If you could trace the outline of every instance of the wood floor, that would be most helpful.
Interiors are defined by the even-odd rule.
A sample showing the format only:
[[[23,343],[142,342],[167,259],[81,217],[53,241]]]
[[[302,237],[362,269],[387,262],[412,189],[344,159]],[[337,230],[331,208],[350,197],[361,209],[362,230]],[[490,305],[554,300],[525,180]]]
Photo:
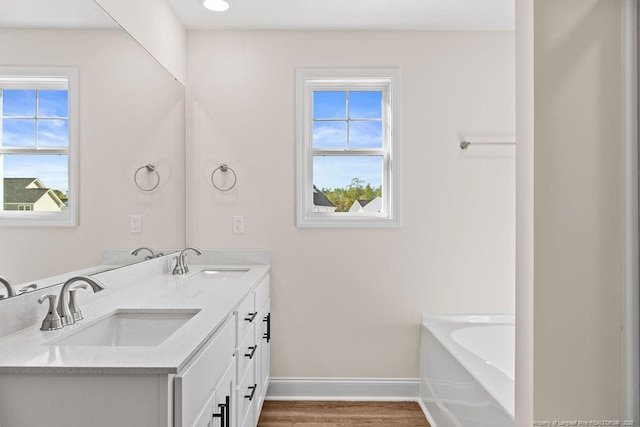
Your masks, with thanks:
[[[346,427],[379,426],[430,427],[422,411],[416,402],[349,402],[305,401],[265,401],[257,427],[276,427],[293,426],[310,427],[333,426]]]

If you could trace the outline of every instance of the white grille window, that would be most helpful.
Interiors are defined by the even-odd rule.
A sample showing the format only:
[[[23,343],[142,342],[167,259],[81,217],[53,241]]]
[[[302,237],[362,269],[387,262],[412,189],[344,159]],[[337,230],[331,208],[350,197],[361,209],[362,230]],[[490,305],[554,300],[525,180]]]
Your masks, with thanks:
[[[68,68],[12,68],[0,68],[0,175],[3,184],[0,188],[0,225],[33,225],[50,226],[54,225],[71,226],[77,225],[77,113],[76,70]]]
[[[399,102],[400,90],[399,71],[395,69],[303,69],[297,71],[297,225],[301,227],[396,227],[400,225],[400,171]]]

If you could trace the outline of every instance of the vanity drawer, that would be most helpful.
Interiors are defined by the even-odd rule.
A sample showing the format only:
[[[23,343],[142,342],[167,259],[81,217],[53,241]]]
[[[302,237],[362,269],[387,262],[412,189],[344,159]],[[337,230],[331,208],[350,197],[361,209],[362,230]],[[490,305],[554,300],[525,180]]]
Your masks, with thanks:
[[[237,389],[237,396],[236,400],[237,406],[237,420],[244,425],[244,421],[247,416],[251,416],[253,419],[254,404],[258,399],[257,385],[255,380],[254,369],[254,362],[253,359],[250,363],[246,374],[239,384],[240,384]]]
[[[235,336],[233,322],[227,321],[220,331],[199,351],[184,369],[177,374],[174,381],[175,403],[175,427],[188,427],[198,413],[207,397],[215,387],[225,370],[233,360]]]
[[[253,292],[248,295],[238,307],[236,313],[237,337],[236,345],[239,346],[253,325],[257,323],[257,310],[255,309],[254,294]]]
[[[261,310],[266,302],[269,298],[270,290],[269,291],[270,276],[268,275],[261,280],[261,281],[257,286],[255,290],[255,307],[257,311]]]
[[[255,335],[255,326],[251,326],[249,333],[246,336],[244,340],[238,347],[237,370],[237,380],[240,381],[244,378],[247,371],[254,360],[258,360],[260,355],[259,349],[256,342]]]

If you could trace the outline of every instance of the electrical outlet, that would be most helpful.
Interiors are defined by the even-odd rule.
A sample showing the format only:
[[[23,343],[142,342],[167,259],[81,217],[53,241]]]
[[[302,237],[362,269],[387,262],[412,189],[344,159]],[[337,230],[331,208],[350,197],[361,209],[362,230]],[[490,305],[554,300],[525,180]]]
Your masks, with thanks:
[[[130,218],[130,225],[129,229],[130,233],[141,233],[142,231],[142,216],[140,215],[131,215]]]
[[[232,232],[235,234],[240,234],[244,233],[244,217],[242,216],[233,216],[232,219]]]

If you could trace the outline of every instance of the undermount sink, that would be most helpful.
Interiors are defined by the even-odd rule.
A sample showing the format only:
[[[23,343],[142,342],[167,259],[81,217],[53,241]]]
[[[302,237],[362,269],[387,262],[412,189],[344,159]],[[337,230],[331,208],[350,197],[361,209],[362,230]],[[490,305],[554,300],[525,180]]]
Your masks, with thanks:
[[[238,279],[245,275],[249,270],[249,268],[208,268],[201,271],[204,278],[217,280],[221,280]]]
[[[158,346],[200,311],[195,309],[191,310],[179,309],[175,310],[153,309],[120,309],[85,327],[72,332],[67,336],[50,341],[49,345],[70,346]]]

